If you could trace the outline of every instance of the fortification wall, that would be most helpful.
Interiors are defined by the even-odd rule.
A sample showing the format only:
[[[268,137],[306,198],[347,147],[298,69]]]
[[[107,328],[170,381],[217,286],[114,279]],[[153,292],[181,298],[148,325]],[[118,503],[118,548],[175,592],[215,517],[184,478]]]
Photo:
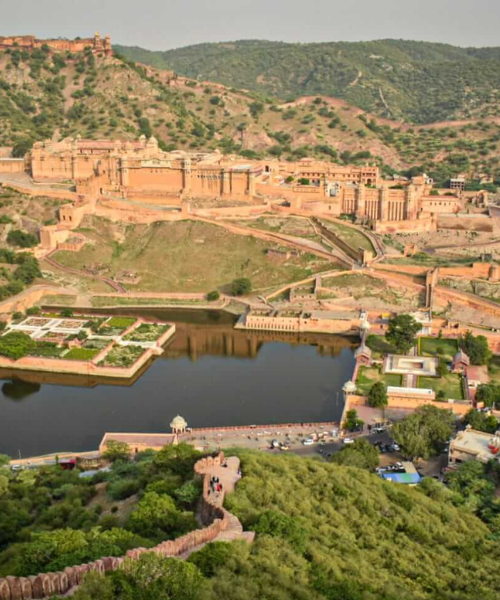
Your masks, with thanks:
[[[26,168],[26,164],[24,159],[8,158],[0,158],[0,173],[23,173]]]
[[[64,595],[81,584],[86,574],[90,572],[104,573],[126,568],[126,560],[137,560],[143,554],[149,552],[165,557],[179,557],[192,550],[214,540],[222,533],[232,528],[236,534],[242,534],[243,530],[237,518],[222,507],[225,491],[223,490],[217,501],[210,493],[210,468],[221,466],[224,461],[224,454],[220,452],[217,456],[203,458],[195,464],[194,469],[196,475],[203,478],[203,491],[201,501],[201,519],[205,527],[191,532],[175,540],[163,542],[151,549],[139,548],[128,551],[124,557],[105,557],[90,563],[66,568],[61,571],[53,573],[45,573],[29,577],[7,577],[0,580],[0,600],[39,600],[56,595]],[[244,537],[248,540],[253,538]]]
[[[34,286],[24,291],[17,295],[0,302],[0,314],[8,314],[16,312],[23,312],[27,309],[35,305],[47,295],[60,295],[77,296],[74,292],[60,288],[48,286]]]
[[[470,410],[471,406],[469,402],[440,402],[426,398],[419,399],[413,398],[405,398],[398,396],[389,395],[387,408],[394,408],[411,410],[415,410],[421,406],[430,405],[434,406],[440,409],[448,409],[458,416],[463,416]],[[365,396],[359,396],[353,395],[348,397],[348,402],[345,403],[351,408],[355,406],[368,406],[368,398]]]
[[[485,215],[470,217],[462,215],[450,216],[441,215],[438,219],[437,223],[438,229],[447,229],[464,231],[493,232],[495,224],[494,220],[487,215]]]

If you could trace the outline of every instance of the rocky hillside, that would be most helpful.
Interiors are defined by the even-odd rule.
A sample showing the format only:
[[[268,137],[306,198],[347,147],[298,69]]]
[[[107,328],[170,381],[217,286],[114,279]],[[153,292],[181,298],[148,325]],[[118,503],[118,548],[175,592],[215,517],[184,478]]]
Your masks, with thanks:
[[[256,92],[241,91],[215,83],[203,83],[151,67],[142,66],[120,57],[97,59],[90,55],[53,54],[39,50],[32,52],[14,50],[0,54],[0,146],[14,146],[15,155],[22,156],[35,140],[79,135],[89,138],[111,137],[135,139],[142,134],[156,136],[164,149],[218,150],[251,158],[271,156],[294,160],[309,156],[337,162],[362,163],[375,160],[388,172],[404,172],[413,167],[426,170],[443,185],[451,175],[467,170],[471,175],[483,173],[497,179],[500,154],[500,117],[490,117],[416,127],[377,117],[344,101],[325,96],[307,96],[287,102],[263,96]]]
[[[344,99],[355,105],[384,117],[421,124],[445,120],[497,115],[500,86],[500,48],[465,49],[443,44],[397,40],[349,43],[345,42],[300,44],[263,41],[242,41],[198,45],[162,52],[153,52],[138,48],[120,47],[120,51],[132,59],[163,68],[170,68],[189,77],[219,82],[232,86],[256,91],[283,98],[307,95],[327,95]]]

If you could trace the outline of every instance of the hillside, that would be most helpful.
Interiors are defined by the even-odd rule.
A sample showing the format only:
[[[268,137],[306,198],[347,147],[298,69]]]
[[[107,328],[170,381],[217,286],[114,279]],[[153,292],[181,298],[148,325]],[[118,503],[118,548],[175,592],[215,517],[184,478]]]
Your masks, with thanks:
[[[306,95],[326,95],[344,99],[350,103],[381,116],[420,124],[452,119],[498,115],[498,106],[500,83],[500,52],[499,48],[465,49],[443,44],[397,40],[380,40],[369,42],[342,42],[299,44],[263,41],[242,41],[196,45],[163,52],[152,52],[139,48],[117,47],[123,54],[133,59],[162,68],[168,68],[188,77],[220,82],[226,85],[261,92],[272,96],[284,98]]]
[[[371,600],[493,600],[497,598],[500,581],[498,569],[499,546],[489,529],[464,506],[458,508],[453,504],[460,504],[460,494],[454,493],[438,482],[428,479],[418,490],[384,482],[375,475],[361,469],[339,466],[304,457],[267,454],[240,450],[243,476],[234,493],[226,498],[226,506],[249,528],[257,532],[253,545],[240,542],[211,544],[190,556],[189,562],[197,566],[203,576],[179,595],[139,594],[145,579],[132,581],[129,595],[124,595],[115,575],[88,582],[74,596],[75,600],[86,600],[99,597],[120,600],[132,598],[177,598],[185,600]],[[164,583],[172,582],[168,558],[159,573],[164,575]]]
[[[324,96],[305,96],[286,104],[278,99],[264,99],[256,92],[244,92],[215,83],[203,83],[181,77],[172,77],[172,73],[136,64],[120,57],[97,59],[90,55],[73,55],[13,50],[0,53],[0,146],[14,146],[14,155],[21,156],[37,140],[80,135],[84,138],[108,138],[135,139],[141,135],[156,135],[163,150],[217,150],[256,159],[271,156],[294,161],[308,156],[341,163],[363,164],[367,161],[377,161],[386,173],[403,172],[414,166],[421,167],[443,185],[457,172],[468,171],[472,177],[481,173],[500,181],[500,116],[436,124],[432,126],[414,127],[378,117],[344,101]]]

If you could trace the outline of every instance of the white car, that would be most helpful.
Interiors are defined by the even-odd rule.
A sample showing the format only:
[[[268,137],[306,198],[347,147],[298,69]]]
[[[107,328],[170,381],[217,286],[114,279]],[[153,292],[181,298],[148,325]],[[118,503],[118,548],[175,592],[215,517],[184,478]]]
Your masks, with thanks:
[[[354,439],[347,437],[343,439],[343,443],[346,444],[352,444],[354,443]]]
[[[303,442],[302,442],[304,446],[309,446],[314,444],[314,440],[310,438],[306,438],[308,439],[303,440]]]

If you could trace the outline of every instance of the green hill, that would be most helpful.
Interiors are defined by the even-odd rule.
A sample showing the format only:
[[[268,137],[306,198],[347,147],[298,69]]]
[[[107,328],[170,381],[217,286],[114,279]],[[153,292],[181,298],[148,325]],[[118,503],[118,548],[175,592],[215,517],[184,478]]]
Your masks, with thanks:
[[[498,536],[473,514],[488,484],[485,479],[471,476],[478,470],[466,468],[462,482],[473,494],[469,497],[430,478],[418,488],[408,488],[383,481],[375,475],[360,469],[335,465],[315,459],[240,450],[244,475],[235,492],[227,497],[226,506],[239,517],[245,527],[257,532],[253,545],[242,542],[210,544],[190,556],[189,561],[199,568],[204,577],[178,595],[140,594],[145,578],[129,577],[130,592],[125,595],[120,573],[88,584],[75,594],[75,600],[87,600],[98,597],[116,600],[170,598],[186,600],[434,600],[497,600],[500,584]],[[168,558],[158,571],[167,587],[175,582],[169,572],[176,561]],[[471,466],[484,468],[480,463]]]
[[[229,86],[257,91],[282,98],[321,94],[344,99],[350,103],[382,116],[421,124],[445,120],[498,114],[498,95],[500,87],[500,48],[460,48],[444,44],[398,40],[386,40],[348,43],[344,42],[297,44],[252,40],[198,45],[162,52],[154,52],[135,47],[117,47],[120,52],[132,59],[161,68],[169,68],[188,77],[220,82]]]

